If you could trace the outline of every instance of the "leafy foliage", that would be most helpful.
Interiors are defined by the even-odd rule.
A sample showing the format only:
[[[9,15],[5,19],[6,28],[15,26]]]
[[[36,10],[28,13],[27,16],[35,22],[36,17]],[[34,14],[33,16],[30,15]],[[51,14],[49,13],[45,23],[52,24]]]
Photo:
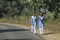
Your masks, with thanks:
[[[5,17],[9,17],[7,18],[12,17],[13,19],[16,15],[17,17],[23,15],[30,17],[30,15],[34,12],[35,12],[39,13],[41,8],[43,8],[46,14],[46,10],[51,11],[49,12],[54,12],[55,14],[54,13],[54,18],[55,18],[60,15],[57,14],[60,14],[60,0],[0,0],[0,18]]]

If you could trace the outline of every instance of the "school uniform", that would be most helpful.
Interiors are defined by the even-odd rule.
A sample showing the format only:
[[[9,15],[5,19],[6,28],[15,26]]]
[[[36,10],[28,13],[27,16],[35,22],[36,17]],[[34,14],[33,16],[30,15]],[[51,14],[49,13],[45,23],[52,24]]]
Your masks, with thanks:
[[[44,24],[44,17],[42,16],[43,17],[39,16],[38,19],[39,19],[39,23],[38,23],[40,34],[44,33],[43,32]]]
[[[31,16],[31,33],[32,31],[35,35],[36,31],[36,16],[34,17],[35,16]]]

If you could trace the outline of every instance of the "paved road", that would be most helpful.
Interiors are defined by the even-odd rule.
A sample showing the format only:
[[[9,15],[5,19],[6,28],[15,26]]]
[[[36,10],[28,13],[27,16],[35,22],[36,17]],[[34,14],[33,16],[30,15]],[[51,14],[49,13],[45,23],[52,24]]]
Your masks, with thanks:
[[[25,29],[15,26],[4,24],[0,24],[0,40],[4,40],[2,39],[7,40],[46,40],[38,34],[34,35],[35,34],[31,33],[29,29]]]

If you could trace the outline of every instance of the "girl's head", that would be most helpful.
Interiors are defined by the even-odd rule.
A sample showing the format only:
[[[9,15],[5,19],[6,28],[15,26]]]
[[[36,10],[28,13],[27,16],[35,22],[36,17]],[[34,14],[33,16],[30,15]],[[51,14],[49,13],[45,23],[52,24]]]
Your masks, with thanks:
[[[43,15],[44,14],[39,15],[42,17]]]
[[[36,13],[31,14],[34,16],[36,16]]]
[[[43,14],[42,13],[39,14],[42,18]]]

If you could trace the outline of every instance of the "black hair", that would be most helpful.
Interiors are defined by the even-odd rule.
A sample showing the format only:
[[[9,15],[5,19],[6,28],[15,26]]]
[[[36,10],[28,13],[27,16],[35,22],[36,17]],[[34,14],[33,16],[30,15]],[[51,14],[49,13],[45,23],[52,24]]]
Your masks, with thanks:
[[[42,12],[40,15],[41,16],[43,16]]]

